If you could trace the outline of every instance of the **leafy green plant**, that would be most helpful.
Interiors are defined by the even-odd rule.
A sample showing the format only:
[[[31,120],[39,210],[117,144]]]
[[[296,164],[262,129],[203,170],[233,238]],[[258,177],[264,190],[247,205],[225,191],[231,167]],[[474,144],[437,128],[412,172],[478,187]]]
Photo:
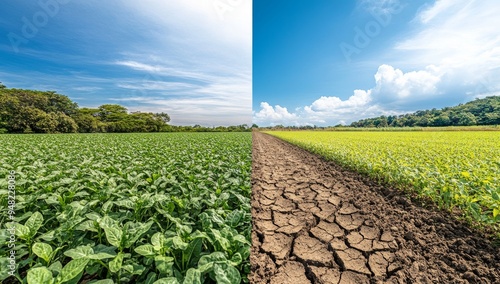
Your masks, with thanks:
[[[375,179],[390,183],[404,189],[410,188],[416,193],[431,199],[440,207],[450,209],[458,206],[465,214],[465,218],[478,224],[492,228],[500,235],[500,165],[500,136],[497,131],[423,132],[374,132],[364,131],[360,132],[288,131],[273,131],[268,133],[335,161],[347,167],[368,175]]]
[[[251,222],[250,207],[251,133],[163,133],[158,134],[62,135],[18,135],[0,136],[0,142],[4,148],[0,155],[0,190],[7,188],[6,177],[9,169],[16,170],[16,247],[17,279],[25,283],[77,283],[81,281],[100,284],[123,283],[248,283]],[[1,268],[0,279],[2,283],[16,282]],[[0,241],[5,244],[9,237],[5,226],[0,229]],[[0,204],[6,207],[8,201],[5,192],[0,192]],[[6,246],[0,246],[0,256],[9,255]],[[2,214],[0,224],[8,222]],[[215,253],[217,260],[207,258]],[[0,263],[5,264],[6,258],[0,258]]]

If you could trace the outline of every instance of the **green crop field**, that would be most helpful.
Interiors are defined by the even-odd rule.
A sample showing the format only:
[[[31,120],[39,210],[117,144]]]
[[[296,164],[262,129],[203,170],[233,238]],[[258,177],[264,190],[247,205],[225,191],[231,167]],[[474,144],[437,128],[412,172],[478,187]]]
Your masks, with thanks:
[[[164,133],[156,134],[5,135],[0,136],[0,200],[1,212],[0,283],[76,283],[80,281],[86,283],[246,283],[249,265],[251,222],[250,208],[251,133]],[[10,263],[18,266],[13,270],[9,268]],[[13,271],[17,279],[8,276]]]
[[[488,226],[499,232],[500,226],[500,131],[436,132],[348,132],[290,131],[273,131],[268,133],[278,137],[335,161],[346,167],[368,175],[373,178],[413,191],[432,200],[441,207],[449,209],[455,207],[462,209],[467,219],[481,225]]]

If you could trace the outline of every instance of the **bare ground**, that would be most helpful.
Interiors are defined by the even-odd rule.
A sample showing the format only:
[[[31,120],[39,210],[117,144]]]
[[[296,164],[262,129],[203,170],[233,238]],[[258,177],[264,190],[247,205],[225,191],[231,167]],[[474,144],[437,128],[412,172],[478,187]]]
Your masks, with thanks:
[[[488,239],[442,212],[432,211],[418,206],[394,190],[377,184],[357,174],[343,169],[313,154],[268,135],[254,132],[253,140],[252,207],[253,222],[251,264],[252,270],[249,278],[251,283],[293,284],[312,283],[500,283],[500,248],[492,246]]]

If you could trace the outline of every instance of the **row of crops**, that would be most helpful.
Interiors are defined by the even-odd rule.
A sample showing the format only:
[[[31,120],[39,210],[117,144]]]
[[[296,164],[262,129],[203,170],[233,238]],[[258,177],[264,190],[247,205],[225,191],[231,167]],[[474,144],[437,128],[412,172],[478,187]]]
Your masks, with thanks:
[[[431,199],[442,208],[460,207],[468,219],[500,231],[500,133],[495,131],[485,132],[476,131],[464,132],[338,132],[274,131],[269,133],[367,175],[371,177],[406,189],[410,188],[420,195]]]
[[[92,283],[97,284],[120,283],[223,283],[232,284],[248,282],[251,224],[250,206],[251,133],[167,133],[161,134],[18,135],[0,136],[0,204],[2,211],[0,218],[0,283]],[[15,205],[9,198],[9,189],[15,190]],[[12,263],[16,269],[9,268]]]

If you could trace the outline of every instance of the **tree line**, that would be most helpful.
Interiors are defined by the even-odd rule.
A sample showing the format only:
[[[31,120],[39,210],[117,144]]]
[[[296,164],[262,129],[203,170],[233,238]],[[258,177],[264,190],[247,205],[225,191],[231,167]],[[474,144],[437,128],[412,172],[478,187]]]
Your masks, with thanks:
[[[105,104],[95,108],[81,108],[74,102],[66,96],[57,93],[53,91],[43,91],[9,88],[0,83],[0,133],[93,133],[116,132],[166,132],[189,131],[195,132],[234,131],[250,131],[248,125],[242,125],[225,127],[221,126],[215,127],[203,127],[199,125],[191,126],[173,126],[168,124],[170,117],[167,113],[135,112],[129,113],[125,107],[115,104]]]
[[[473,101],[453,107],[446,107],[440,110],[434,108],[430,110],[423,110],[413,113],[394,116],[383,116],[372,118],[364,119],[351,123],[350,127],[432,127],[455,126],[490,125],[500,125],[500,96],[491,96],[481,99],[477,99]]]
[[[383,116],[364,119],[354,122],[349,125],[339,125],[325,127],[313,125],[293,126],[276,125],[267,127],[260,127],[254,124],[252,128],[275,130],[354,130],[354,128],[386,128],[419,127],[436,127],[459,126],[493,126],[500,125],[500,96],[492,96],[481,99],[477,99],[473,101],[453,107],[446,107],[440,110],[434,108],[430,110],[423,110],[408,114],[389,116]]]

